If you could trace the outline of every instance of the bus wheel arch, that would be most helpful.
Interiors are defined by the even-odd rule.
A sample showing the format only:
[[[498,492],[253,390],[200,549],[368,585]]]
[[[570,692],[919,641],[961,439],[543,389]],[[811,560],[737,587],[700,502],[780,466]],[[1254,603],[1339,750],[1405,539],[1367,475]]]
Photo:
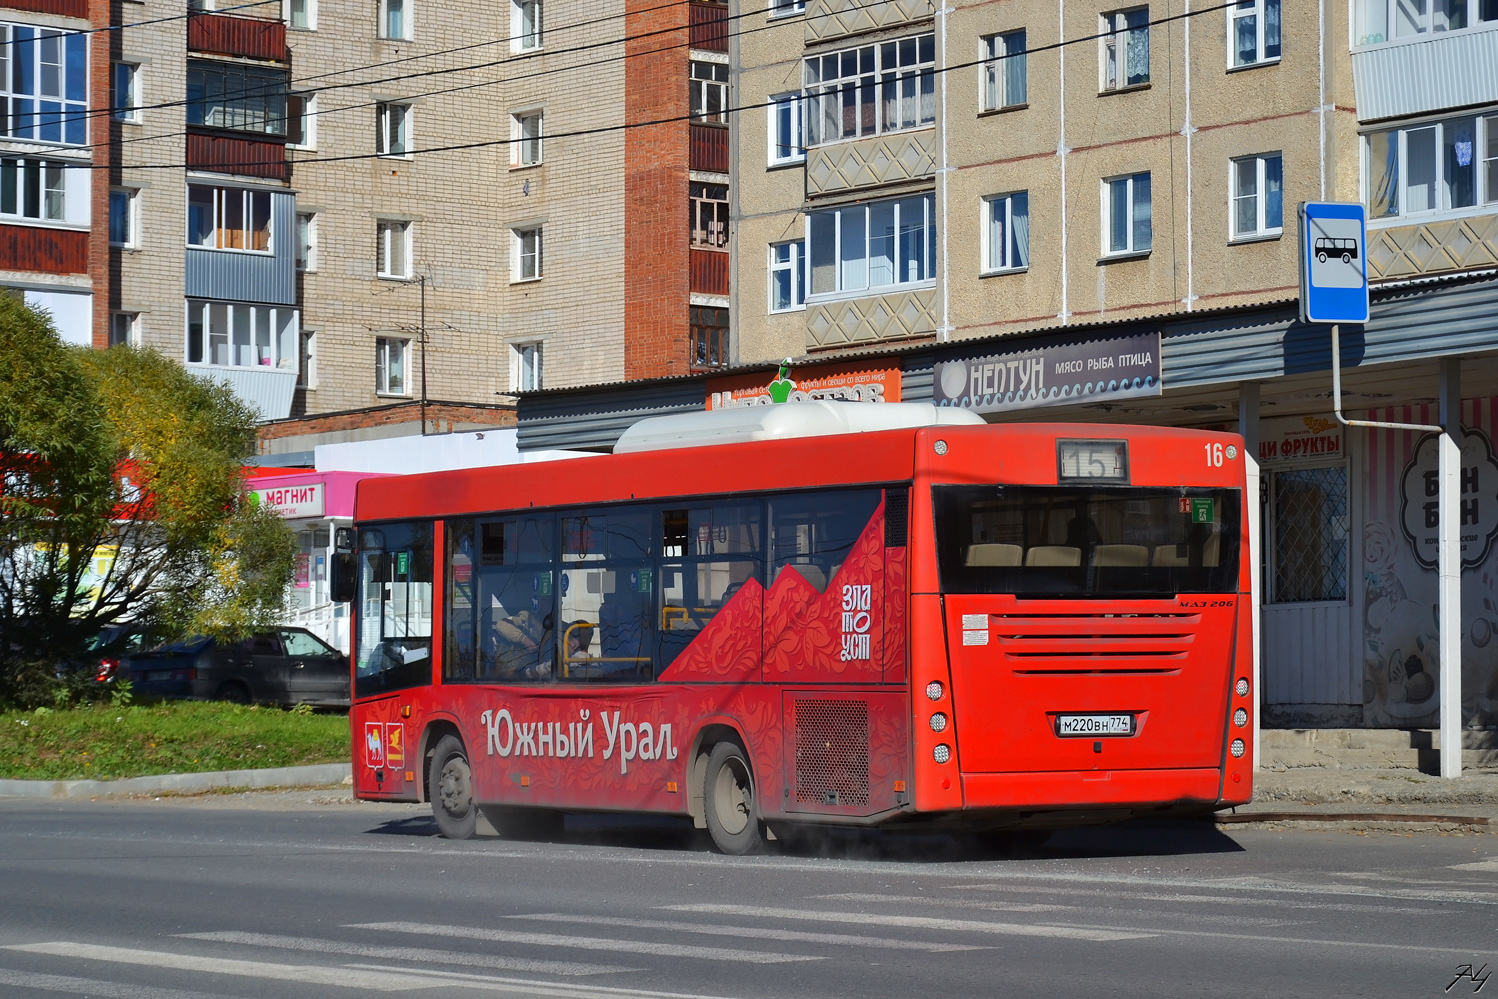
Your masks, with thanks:
[[[422,765],[417,771],[419,782],[417,800],[421,802],[430,802],[431,796],[430,776],[432,759],[437,744],[443,736],[450,735],[464,743],[459,728],[454,722],[439,719],[429,722],[423,731],[417,756]]]
[[[769,835],[758,804],[759,790],[751,755],[740,732],[730,725],[715,724],[704,727],[695,740],[691,756],[692,777],[689,800],[694,820],[707,828],[716,847],[727,855],[743,855],[761,852]]]

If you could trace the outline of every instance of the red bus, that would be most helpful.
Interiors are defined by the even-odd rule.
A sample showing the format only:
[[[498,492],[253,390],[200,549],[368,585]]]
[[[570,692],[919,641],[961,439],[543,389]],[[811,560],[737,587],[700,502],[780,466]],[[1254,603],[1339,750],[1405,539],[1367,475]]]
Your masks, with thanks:
[[[748,853],[785,830],[811,823],[985,831],[1046,830],[1143,814],[1203,813],[1251,798],[1251,632],[1242,439],[1230,434],[1147,427],[985,424],[972,413],[923,405],[815,402],[654,418],[627,430],[614,455],[360,481],[353,528],[343,534],[341,599],[353,599],[354,792],[359,798],[431,802],[440,831],[451,838],[541,830],[567,812],[656,812],[691,817],[725,853]]]

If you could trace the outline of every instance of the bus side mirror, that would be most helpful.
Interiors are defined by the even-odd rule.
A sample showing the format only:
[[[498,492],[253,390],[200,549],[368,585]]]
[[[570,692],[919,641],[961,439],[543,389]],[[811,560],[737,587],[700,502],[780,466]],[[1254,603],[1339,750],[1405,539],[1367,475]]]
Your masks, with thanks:
[[[357,586],[358,571],[357,556],[352,552],[335,551],[331,557],[329,585],[330,589],[330,597],[333,602],[350,602],[355,598]]]

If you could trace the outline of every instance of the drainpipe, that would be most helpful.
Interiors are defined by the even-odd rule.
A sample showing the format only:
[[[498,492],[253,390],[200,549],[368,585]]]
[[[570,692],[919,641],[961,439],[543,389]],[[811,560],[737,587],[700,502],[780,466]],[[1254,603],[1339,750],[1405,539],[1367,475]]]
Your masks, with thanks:
[[[938,336],[938,341],[948,341],[951,335],[950,312],[950,267],[948,215],[948,192],[947,175],[950,169],[948,164],[947,134],[949,119],[948,111],[946,42],[947,36],[947,17],[953,8],[945,5],[945,0],[937,0],[943,4],[936,12],[938,47],[938,61],[941,68],[940,79],[940,105],[941,109],[939,163],[937,174],[939,178],[941,261],[942,316]]]

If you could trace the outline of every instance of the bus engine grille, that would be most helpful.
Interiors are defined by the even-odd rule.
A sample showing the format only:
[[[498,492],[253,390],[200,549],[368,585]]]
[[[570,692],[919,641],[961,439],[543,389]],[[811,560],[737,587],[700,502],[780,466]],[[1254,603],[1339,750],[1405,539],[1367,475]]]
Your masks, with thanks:
[[[795,699],[794,703],[795,721],[795,796],[797,801],[836,806],[866,806],[869,801],[869,722],[867,701],[846,699]]]

